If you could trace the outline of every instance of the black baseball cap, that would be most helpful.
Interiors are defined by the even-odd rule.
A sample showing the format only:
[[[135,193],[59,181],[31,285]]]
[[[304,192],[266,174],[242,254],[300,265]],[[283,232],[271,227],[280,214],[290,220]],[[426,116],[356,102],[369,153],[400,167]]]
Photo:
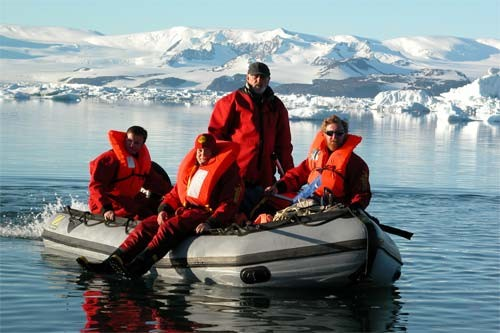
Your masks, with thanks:
[[[259,74],[262,75],[269,77],[270,75],[270,71],[267,65],[261,62],[255,62],[251,64],[250,63],[248,70],[248,74],[255,75]]]

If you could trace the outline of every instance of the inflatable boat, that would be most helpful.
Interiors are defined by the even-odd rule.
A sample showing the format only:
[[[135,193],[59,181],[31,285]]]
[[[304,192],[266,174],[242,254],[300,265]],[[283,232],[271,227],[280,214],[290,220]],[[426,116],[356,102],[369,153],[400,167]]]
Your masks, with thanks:
[[[341,206],[324,207],[320,206],[299,207],[294,205],[274,215],[272,222],[242,227],[236,225],[223,229],[212,230],[210,234],[188,238],[154,265],[150,272],[165,278],[244,287],[341,287],[353,284],[383,286],[390,285],[400,277],[403,262],[398,248],[385,229],[392,233],[407,232],[379,224],[377,220],[361,209],[354,210]],[[113,222],[105,221],[102,216],[66,207],[64,211],[56,214],[45,223],[42,235],[45,247],[52,252],[63,255],[85,256],[97,260],[103,260],[119,246],[139,221],[120,218]],[[400,235],[407,238],[412,237],[404,234]]]

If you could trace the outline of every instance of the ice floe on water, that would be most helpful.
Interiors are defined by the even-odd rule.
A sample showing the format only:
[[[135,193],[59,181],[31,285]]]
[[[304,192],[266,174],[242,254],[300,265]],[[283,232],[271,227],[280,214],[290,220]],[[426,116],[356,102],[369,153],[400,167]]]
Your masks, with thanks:
[[[432,96],[423,90],[394,90],[381,92],[372,99],[368,98],[328,97],[306,95],[279,95],[290,111],[290,119],[321,119],[332,112],[342,113],[361,112],[408,114],[418,117],[430,115],[449,122],[486,121],[490,123],[500,123],[500,72],[498,68],[491,68],[488,74],[460,88],[456,88],[437,96]],[[72,103],[76,103],[83,99],[96,99],[106,102],[126,101],[141,102],[152,102],[191,105],[212,105],[226,93],[207,90],[172,89],[150,88],[110,87],[103,87],[80,84],[32,84],[14,83],[0,85],[0,99],[9,100],[24,100],[36,98]]]
[[[435,114],[438,118],[454,122],[481,120],[491,122],[498,122],[500,113],[500,77],[498,69],[490,69],[488,75],[482,77],[462,87],[453,89],[438,96],[429,96],[425,91],[419,90],[405,90],[380,92],[374,99],[370,109],[382,112],[404,113],[407,112],[417,115],[421,115],[429,113]]]

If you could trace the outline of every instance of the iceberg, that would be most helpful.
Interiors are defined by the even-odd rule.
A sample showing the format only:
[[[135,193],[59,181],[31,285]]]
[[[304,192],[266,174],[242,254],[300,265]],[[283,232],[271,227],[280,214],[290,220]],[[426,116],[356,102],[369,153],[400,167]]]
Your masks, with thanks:
[[[448,122],[483,121],[494,124],[499,124],[500,112],[500,70],[493,68],[485,75],[462,87],[453,89],[438,96],[432,96],[423,90],[396,90],[380,92],[374,98],[330,97],[305,94],[297,94],[279,95],[289,110],[291,120],[320,120],[333,113],[348,117],[350,113],[361,112],[370,112],[380,114],[408,114],[412,116],[421,117],[437,114],[438,118]],[[211,106],[228,92],[205,90],[146,88],[114,87],[106,86],[105,87],[82,84],[54,83],[48,84],[18,82],[14,84],[6,84],[0,85],[0,100],[23,100],[33,98],[51,99],[57,101],[76,103],[86,98],[98,99],[107,102],[129,101],[134,102],[192,105]]]

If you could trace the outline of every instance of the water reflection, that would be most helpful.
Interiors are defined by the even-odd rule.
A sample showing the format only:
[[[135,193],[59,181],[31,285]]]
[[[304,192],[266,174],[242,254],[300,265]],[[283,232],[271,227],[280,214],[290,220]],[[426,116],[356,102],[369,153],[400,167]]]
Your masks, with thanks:
[[[189,332],[201,330],[231,332],[267,332],[271,331],[300,332],[338,331],[343,332],[372,332],[405,331],[406,319],[401,313],[400,295],[397,288],[334,291],[330,290],[275,290],[263,289],[255,290],[198,284],[170,284],[160,279],[148,279],[132,282],[107,280],[100,278],[81,275],[76,284],[83,290],[83,308],[87,320],[81,331],[133,332],[140,331],[171,332]]]
[[[81,331],[130,332],[146,332],[150,331],[161,332],[192,332],[204,327],[208,327],[213,325],[201,325],[187,319],[189,303],[184,298],[190,293],[189,286],[183,286],[180,290],[176,291],[174,286],[167,294],[158,294],[154,291],[153,284],[149,281],[145,280],[129,282],[104,280],[97,278],[90,278],[83,276],[77,281],[78,285],[84,289],[82,308],[86,316],[86,322]]]

